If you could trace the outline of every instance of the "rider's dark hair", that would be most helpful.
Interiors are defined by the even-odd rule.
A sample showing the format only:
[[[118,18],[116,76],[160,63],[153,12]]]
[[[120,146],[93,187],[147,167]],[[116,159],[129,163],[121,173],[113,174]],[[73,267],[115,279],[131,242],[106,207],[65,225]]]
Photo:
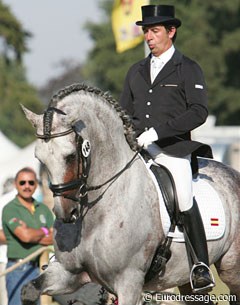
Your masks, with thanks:
[[[170,32],[172,28],[176,28],[176,31],[172,39],[173,44],[176,40],[177,36],[177,30],[176,26],[172,25],[166,25],[164,26],[167,32]]]

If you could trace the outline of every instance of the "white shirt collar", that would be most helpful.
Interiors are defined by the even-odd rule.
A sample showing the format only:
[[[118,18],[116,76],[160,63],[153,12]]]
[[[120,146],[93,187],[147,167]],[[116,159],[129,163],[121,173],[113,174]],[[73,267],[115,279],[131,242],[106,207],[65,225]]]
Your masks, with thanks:
[[[154,61],[154,59],[160,60],[164,65],[171,59],[175,51],[175,48],[173,44],[170,48],[158,57],[156,57],[152,55],[152,61]]]

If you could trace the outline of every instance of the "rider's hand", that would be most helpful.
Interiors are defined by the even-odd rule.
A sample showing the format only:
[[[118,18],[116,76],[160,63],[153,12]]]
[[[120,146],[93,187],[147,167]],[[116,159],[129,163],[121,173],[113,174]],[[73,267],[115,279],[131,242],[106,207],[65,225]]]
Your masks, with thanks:
[[[147,148],[147,146],[153,142],[157,141],[158,140],[158,136],[154,128],[150,128],[150,129],[142,133],[137,139],[138,145],[141,147]]]

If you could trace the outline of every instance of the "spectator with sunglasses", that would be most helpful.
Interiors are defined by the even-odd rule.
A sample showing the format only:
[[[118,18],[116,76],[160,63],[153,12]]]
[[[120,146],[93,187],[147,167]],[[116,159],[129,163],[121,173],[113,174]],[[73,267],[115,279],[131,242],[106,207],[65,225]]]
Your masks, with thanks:
[[[33,195],[37,187],[37,180],[35,171],[33,169],[26,167],[17,172],[15,179],[15,185],[17,192],[17,196],[4,207],[2,215],[3,230],[6,237],[8,247],[7,254],[8,259],[7,268],[19,262],[43,246],[51,245],[53,241],[52,231],[53,221],[53,214],[45,204],[36,201],[33,197]],[[37,257],[19,267],[6,275],[6,282],[8,295],[9,305],[22,305],[20,296],[22,286],[39,275],[39,271],[38,262],[39,258]]]

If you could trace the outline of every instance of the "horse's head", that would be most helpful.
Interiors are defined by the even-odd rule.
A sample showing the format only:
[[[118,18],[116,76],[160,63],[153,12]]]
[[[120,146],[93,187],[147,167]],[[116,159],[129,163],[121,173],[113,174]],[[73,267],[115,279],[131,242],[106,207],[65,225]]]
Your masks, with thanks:
[[[85,128],[83,121],[77,121],[70,125],[65,122],[66,113],[59,109],[55,108],[48,108],[44,115],[38,115],[34,113],[22,106],[27,118],[36,129],[37,142],[35,150],[35,154],[39,161],[47,167],[50,180],[50,189],[52,190],[54,198],[54,212],[57,218],[67,222],[73,222],[79,217],[80,211],[80,204],[84,202],[86,195],[86,182],[88,174],[89,166],[90,142],[81,136],[81,131]]]
[[[45,165],[48,171],[50,180],[50,187],[54,196],[54,212],[57,218],[61,219],[67,222],[72,222],[79,217],[88,198],[86,187],[87,181],[89,182],[91,176],[91,183],[100,184],[102,179],[106,180],[104,174],[109,167],[109,163],[113,164],[108,174],[110,176],[115,174],[114,169],[119,162],[125,162],[126,156],[126,149],[130,150],[129,144],[136,150],[136,145],[135,134],[130,120],[124,111],[120,107],[110,96],[98,89],[79,84],[76,84],[65,88],[59,91],[52,99],[47,109],[44,114],[38,115],[23,107],[26,117],[36,129],[37,141],[35,152],[36,157]],[[92,147],[91,158],[93,166],[90,167],[90,142]],[[111,154],[108,153],[111,148]]]

